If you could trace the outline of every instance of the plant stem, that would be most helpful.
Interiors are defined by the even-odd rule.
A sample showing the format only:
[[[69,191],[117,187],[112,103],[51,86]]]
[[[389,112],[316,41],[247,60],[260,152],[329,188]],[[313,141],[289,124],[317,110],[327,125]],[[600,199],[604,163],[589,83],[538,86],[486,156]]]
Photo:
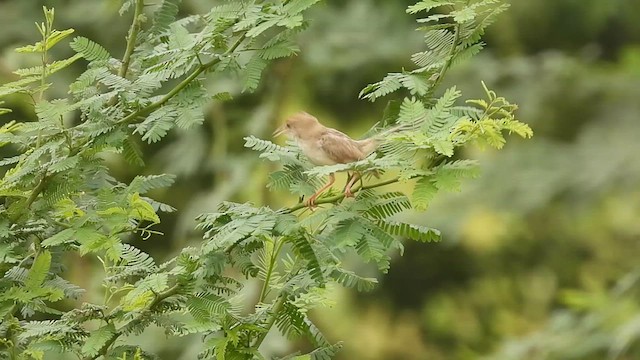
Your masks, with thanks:
[[[144,6],[144,0],[137,0],[136,3],[133,17],[133,21],[130,28],[127,41],[127,46],[123,57],[121,66],[118,72],[118,76],[122,77],[126,77],[129,67],[131,61],[131,57],[134,51],[137,38],[139,32],[141,28],[141,24],[142,22],[140,16],[142,14]]]
[[[355,192],[361,190],[371,189],[395,183],[399,181],[401,177],[396,177],[387,180],[372,184],[369,185],[359,186],[352,190]],[[316,204],[335,203],[345,198],[345,194],[343,193],[331,197],[319,199],[314,203]],[[304,203],[300,203],[283,211],[286,213],[290,213],[307,207]]]
[[[48,177],[45,170],[45,172],[36,186],[32,191],[25,205],[27,209],[29,208],[36,199],[39,194],[43,191],[46,183],[48,179]]]
[[[266,297],[269,290],[269,284],[273,270],[275,266],[278,257],[284,243],[284,239],[279,242],[278,243],[276,239],[276,243],[274,245],[274,250],[271,255],[270,260],[264,282],[260,293],[259,300],[260,303],[263,303]]]
[[[394,178],[388,179],[380,182],[368,185],[360,185],[354,188],[353,191],[354,193],[360,190],[364,190],[376,188],[388,185],[399,182],[401,178],[399,176]],[[344,193],[334,196],[317,200],[315,204],[335,203],[345,198]],[[432,168],[436,167],[443,163],[447,158],[445,155],[440,155],[435,157],[429,167]],[[302,202],[298,204],[289,208],[282,209],[283,213],[290,213],[308,207]],[[418,176],[414,176],[409,178],[410,180]]]
[[[199,66],[186,78],[177,85],[160,99],[157,101],[117,121],[117,124],[127,124],[132,122],[140,116],[144,116],[159,108],[185,88],[187,86],[202,73],[219,63],[223,57],[227,56],[237,49],[245,38],[245,34],[242,34],[237,40],[223,55]]]
[[[285,303],[287,295],[286,293],[281,293],[273,304],[271,316],[265,325],[265,331],[260,333],[257,338],[253,346],[256,350],[258,349],[275,323],[276,320]]]
[[[141,310],[138,316],[119,328],[99,350],[96,355],[85,357],[84,360],[94,360],[101,356],[106,354],[110,346],[122,335],[127,332],[127,328],[134,326],[142,320],[146,315],[146,313],[150,311],[162,301],[169,297],[177,294],[181,288],[181,284],[176,284],[168,289],[157,294],[154,299]]]
[[[432,90],[435,90],[440,84],[446,72],[451,66],[460,37],[460,24],[456,24],[454,31],[454,39],[447,55],[447,59],[445,63],[442,67],[439,73],[437,78],[432,86]]]

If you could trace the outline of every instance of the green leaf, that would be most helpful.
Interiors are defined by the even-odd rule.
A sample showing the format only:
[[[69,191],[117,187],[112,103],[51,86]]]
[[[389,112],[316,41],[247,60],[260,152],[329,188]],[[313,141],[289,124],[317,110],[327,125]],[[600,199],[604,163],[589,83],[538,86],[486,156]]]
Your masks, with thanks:
[[[150,30],[153,34],[158,35],[163,33],[169,29],[169,25],[174,21],[179,11],[179,6],[182,1],[180,0],[163,0],[162,4],[159,9],[155,11],[153,20],[153,24]]]
[[[472,20],[475,18],[476,14],[473,8],[471,7],[465,7],[459,10],[452,11],[451,14],[453,17],[454,21],[460,24],[463,24]]]
[[[403,211],[411,208],[411,204],[408,198],[402,192],[390,192],[381,195],[374,201],[366,211],[366,214],[374,218],[381,219],[390,217]]]
[[[454,5],[454,2],[450,1],[438,0],[423,0],[413,5],[409,6],[406,11],[406,12],[410,14],[414,14],[423,11],[429,11],[436,7],[447,5]]]
[[[128,191],[137,193],[144,194],[151,190],[161,188],[165,188],[169,187],[174,183],[175,179],[175,175],[169,174],[160,174],[158,175],[150,175],[146,176],[138,175],[133,179],[128,187]]]
[[[143,158],[143,153],[139,146],[133,138],[130,136],[123,140],[122,147],[123,151],[123,155],[126,160],[129,164],[134,165],[142,168],[145,164]]]
[[[286,41],[279,42],[271,46],[263,48],[257,52],[260,57],[265,60],[273,60],[273,59],[289,57],[298,54],[300,50],[298,46],[290,40],[284,40]]]
[[[422,177],[415,183],[414,190],[412,196],[412,203],[415,209],[419,211],[423,211],[427,209],[427,208],[438,191],[438,187],[436,187],[432,180],[432,177],[428,176],[426,177]]]
[[[147,201],[143,200],[137,192],[129,195],[129,204],[131,209],[128,215],[137,220],[146,221],[150,221],[154,223],[160,223],[160,219],[151,205]]]
[[[480,169],[476,160],[458,160],[453,162],[443,164],[438,167],[435,175],[432,181],[434,182],[435,186],[442,190],[451,191],[460,191],[461,180],[476,178],[480,175]]]
[[[354,288],[358,291],[369,291],[373,290],[378,283],[378,280],[374,278],[369,278],[361,277],[354,273],[344,269],[338,268],[333,271],[331,275],[334,280],[344,286],[350,288]]]
[[[42,241],[41,245],[44,247],[49,247],[58,245],[70,242],[70,240],[74,240],[74,237],[77,230],[69,228],[71,229],[66,229]]]
[[[309,8],[321,0],[292,0],[287,3],[284,7],[285,12],[290,15],[296,15]]]
[[[353,247],[367,234],[367,230],[357,218],[351,218],[340,222],[336,227],[335,231],[330,236],[330,241],[339,249],[347,247]]]
[[[51,253],[47,250],[43,250],[45,251],[40,252],[34,261],[27,277],[25,281],[25,287],[28,289],[35,289],[40,287],[44,281],[48,273],[51,263]]]
[[[116,332],[115,327],[113,323],[108,323],[107,325],[103,326],[96,330],[91,332],[89,338],[85,341],[83,347],[82,345],[81,351],[84,356],[96,356],[105,344],[114,336]]]
[[[264,59],[257,55],[254,55],[249,61],[246,65],[244,70],[242,74],[243,88],[243,92],[252,92],[257,89],[261,79],[263,70],[267,67],[267,63]]]
[[[452,141],[443,139],[435,139],[431,141],[433,145],[435,151],[440,154],[450,157],[454,155],[454,145]]]
[[[76,37],[70,44],[71,48],[75,51],[80,54],[86,59],[90,61],[100,61],[107,60],[112,57],[105,48],[98,44],[84,37]]]
[[[311,242],[311,238],[306,233],[290,238],[294,250],[299,256],[307,261],[307,268],[312,276],[317,282],[319,286],[324,286],[325,281],[322,268],[320,262]]]
[[[373,102],[378,98],[385,96],[391,93],[396,91],[402,87],[402,80],[404,75],[399,73],[390,73],[381,81],[367,86],[360,92],[359,97],[365,99],[367,99]]]
[[[410,98],[405,98],[402,103],[400,107],[399,115],[398,119],[398,123],[403,124],[417,124],[423,121],[425,117],[426,110],[423,103],[415,98],[414,97]]]
[[[399,79],[404,87],[410,90],[411,95],[418,95],[422,96],[427,94],[431,88],[431,83],[428,77],[424,75],[420,74],[405,74]]]
[[[405,237],[418,241],[425,242],[441,241],[441,235],[439,230],[427,227],[399,222],[382,221],[377,224],[386,231],[393,235]]]
[[[74,29],[69,29],[65,30],[53,30],[49,36],[46,41],[46,50],[44,44],[41,40],[33,45],[30,45],[18,48],[15,51],[19,53],[41,53],[50,49],[60,41],[67,37],[74,32]]]
[[[230,309],[232,307],[227,300],[215,294],[198,294],[200,295],[190,296],[187,300],[186,305],[189,312],[195,320],[201,323],[207,323],[214,322],[224,317]]]

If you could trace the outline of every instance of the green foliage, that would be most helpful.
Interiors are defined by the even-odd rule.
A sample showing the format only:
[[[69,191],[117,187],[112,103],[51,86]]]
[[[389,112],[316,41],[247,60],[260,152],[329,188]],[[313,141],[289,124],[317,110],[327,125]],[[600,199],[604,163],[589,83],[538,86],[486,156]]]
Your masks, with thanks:
[[[270,175],[269,187],[307,197],[320,185],[320,177],[341,170],[364,175],[354,187],[355,199],[331,192],[317,201],[323,207],[308,215],[302,203],[278,210],[246,203],[223,202],[216,212],[199,215],[197,229],[204,231],[201,245],[182,249],[176,257],[162,264],[127,242],[133,238],[150,239],[162,219],[158,213],[175,209],[143,195],[172,185],[176,176],[165,174],[137,176],[127,184],[115,179],[106,164],[104,154],[120,154],[133,165],[145,166],[137,140],[153,143],[163,140],[174,128],[188,129],[204,122],[203,108],[212,97],[229,101],[228,92],[218,91],[213,97],[202,82],[202,77],[234,78],[238,88],[253,92],[259,87],[261,76],[272,60],[298,54],[295,35],[306,26],[303,13],[320,0],[228,2],[200,15],[178,19],[180,0],[163,0],[147,20],[142,0],[124,1],[121,13],[133,7],[133,18],[122,60],[116,60],[99,44],[81,36],[69,43],[77,54],[68,59],[49,62],[47,52],[74,31],[53,29],[54,12],[45,8],[45,23],[37,25],[43,39],[18,51],[42,54],[40,66],[16,71],[21,79],[0,87],[0,96],[26,93],[33,98],[37,121],[9,123],[0,129],[0,145],[14,147],[19,154],[1,161],[8,169],[0,181],[0,270],[0,305],[2,345],[15,354],[40,358],[50,351],[73,353],[86,359],[107,358],[148,358],[139,347],[113,345],[122,337],[140,333],[153,324],[173,335],[201,334],[203,340],[201,358],[246,359],[258,357],[260,345],[274,326],[288,338],[306,338],[315,350],[297,358],[326,359],[333,357],[341,345],[329,343],[308,315],[313,308],[331,303],[328,293],[331,286],[342,285],[367,292],[378,282],[343,268],[345,258],[355,256],[385,273],[391,265],[391,252],[403,249],[402,240],[439,241],[440,232],[424,226],[399,222],[394,218],[403,211],[425,209],[439,190],[459,190],[462,180],[478,176],[476,163],[453,159],[456,149],[474,142],[500,148],[504,145],[503,130],[530,138],[531,130],[513,117],[516,107],[486,88],[487,99],[470,101],[476,108],[455,106],[462,94],[454,87],[435,97],[441,78],[458,59],[469,57],[480,49],[479,36],[503,6],[496,1],[464,2],[423,1],[409,8],[410,13],[429,10],[444,4],[456,5],[448,14],[434,14],[420,20],[427,50],[413,57],[419,68],[410,72],[392,73],[362,91],[361,96],[372,101],[403,88],[410,94],[385,117],[401,131],[386,133],[379,152],[360,162],[313,168],[295,144],[281,146],[253,137],[245,137],[246,146],[260,153],[260,157],[284,166]],[[83,290],[63,279],[64,271],[60,263],[70,254],[98,260],[104,270],[102,303],[84,303],[66,312],[60,301],[76,299]],[[48,100],[49,75],[64,69],[81,57],[88,61],[87,69],[69,85],[69,98]],[[262,288],[257,302],[248,313],[241,277],[260,279]],[[397,191],[379,192],[378,188],[402,181],[416,182],[412,196]],[[78,121],[69,125],[64,119],[78,113]],[[52,321],[32,321],[45,313]]]

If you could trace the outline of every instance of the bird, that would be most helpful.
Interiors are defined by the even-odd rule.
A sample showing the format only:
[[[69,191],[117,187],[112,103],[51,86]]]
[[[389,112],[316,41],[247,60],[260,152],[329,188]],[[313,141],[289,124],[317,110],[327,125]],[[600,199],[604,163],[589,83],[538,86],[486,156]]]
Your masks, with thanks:
[[[304,154],[312,164],[318,166],[350,163],[365,159],[377,149],[382,142],[384,136],[402,128],[396,127],[363,140],[355,140],[338,130],[325,126],[314,116],[306,112],[299,112],[286,119],[285,123],[274,131],[273,136],[275,137],[285,134],[291,139],[295,141]],[[318,197],[335,182],[335,174],[331,172],[327,183],[317,191],[307,200],[306,205],[313,208]],[[355,172],[344,189],[344,197],[354,197],[351,189],[360,176]]]

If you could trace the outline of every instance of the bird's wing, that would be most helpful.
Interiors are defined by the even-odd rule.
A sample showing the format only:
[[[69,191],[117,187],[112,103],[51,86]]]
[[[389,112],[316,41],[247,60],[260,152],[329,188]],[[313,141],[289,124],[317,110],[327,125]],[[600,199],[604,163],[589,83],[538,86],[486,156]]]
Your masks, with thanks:
[[[366,157],[366,156],[357,145],[355,141],[343,133],[333,129],[327,129],[321,136],[320,141],[320,145],[329,158],[338,163],[348,163],[360,160]]]

